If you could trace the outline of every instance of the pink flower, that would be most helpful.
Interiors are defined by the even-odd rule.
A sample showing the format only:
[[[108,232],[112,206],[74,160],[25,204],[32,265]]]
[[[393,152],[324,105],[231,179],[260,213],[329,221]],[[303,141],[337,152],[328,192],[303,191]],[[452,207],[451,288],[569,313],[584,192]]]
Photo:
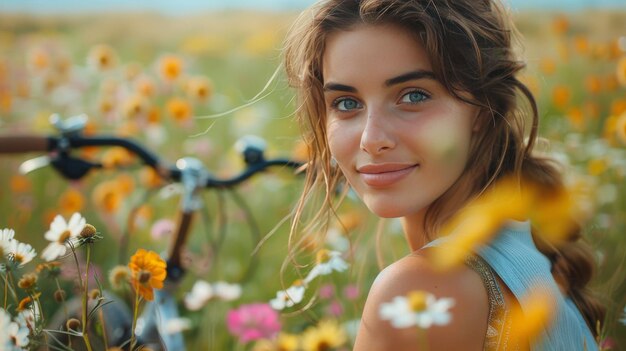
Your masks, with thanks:
[[[346,299],[351,300],[355,300],[359,295],[359,290],[358,286],[352,284],[347,286],[346,286],[343,291],[346,298]]]
[[[323,299],[331,299],[334,295],[335,288],[334,288],[333,284],[328,283],[320,287],[318,293],[320,298]]]
[[[151,229],[151,235],[153,239],[158,240],[171,236],[176,228],[176,224],[172,220],[168,219],[158,219],[153,225]]]
[[[343,307],[339,301],[337,300],[333,300],[327,308],[327,313],[335,317],[340,317],[343,313],[344,312]]]
[[[230,333],[238,337],[240,342],[244,343],[254,340],[266,338],[271,338],[280,332],[281,327],[278,314],[268,303],[254,303],[252,304],[242,305],[237,309],[229,311],[227,315],[227,326]]]

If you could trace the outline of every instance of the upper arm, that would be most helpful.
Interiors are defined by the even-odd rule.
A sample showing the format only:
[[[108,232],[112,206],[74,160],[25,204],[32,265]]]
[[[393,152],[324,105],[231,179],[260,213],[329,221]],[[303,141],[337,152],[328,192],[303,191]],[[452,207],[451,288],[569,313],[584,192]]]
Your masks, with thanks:
[[[397,351],[422,349],[426,341],[428,350],[482,350],[487,326],[488,310],[488,303],[486,291],[479,276],[464,266],[452,271],[440,272],[432,268],[425,257],[417,256],[409,256],[393,264],[379,274],[370,291],[364,309],[362,319],[354,350],[360,351],[373,350],[392,350]],[[416,290],[421,290],[434,295],[437,299],[445,297],[454,299],[454,304],[449,310],[452,317],[448,324],[440,326],[434,325],[424,331],[416,327],[394,328],[388,320],[381,319],[379,311],[381,304],[391,302],[393,298]]]

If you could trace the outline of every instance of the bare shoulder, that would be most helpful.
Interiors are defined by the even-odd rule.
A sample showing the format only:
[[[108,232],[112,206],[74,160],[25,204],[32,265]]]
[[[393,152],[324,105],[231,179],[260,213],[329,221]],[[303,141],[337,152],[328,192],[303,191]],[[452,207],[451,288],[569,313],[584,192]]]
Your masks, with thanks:
[[[428,343],[428,350],[451,350],[455,349],[472,350],[482,350],[487,326],[488,310],[488,301],[487,294],[480,277],[472,270],[464,266],[448,271],[440,271],[433,267],[425,256],[418,254],[412,254],[390,265],[379,274],[369,292],[362,316],[362,320],[354,350],[360,351],[375,350],[392,350],[396,351],[421,349],[424,342]],[[432,294],[437,298],[451,298],[455,301],[450,309],[451,319],[446,325],[434,325],[424,330],[420,330],[416,327],[393,328],[389,320],[383,320],[380,315],[381,304],[388,303],[398,296],[405,296],[412,291],[422,291]]]

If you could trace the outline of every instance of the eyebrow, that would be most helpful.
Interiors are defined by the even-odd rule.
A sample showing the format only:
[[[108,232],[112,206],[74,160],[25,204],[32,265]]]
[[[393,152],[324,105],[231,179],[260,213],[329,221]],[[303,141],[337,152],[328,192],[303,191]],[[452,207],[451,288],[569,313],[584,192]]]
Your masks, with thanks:
[[[400,75],[389,79],[385,81],[384,85],[388,87],[406,82],[413,80],[425,79],[429,79],[436,80],[435,74],[431,71],[421,70],[417,70],[406,73]],[[331,91],[341,91],[345,92],[356,93],[357,89],[351,86],[342,84],[329,82],[329,83],[324,84],[323,88],[324,92]]]

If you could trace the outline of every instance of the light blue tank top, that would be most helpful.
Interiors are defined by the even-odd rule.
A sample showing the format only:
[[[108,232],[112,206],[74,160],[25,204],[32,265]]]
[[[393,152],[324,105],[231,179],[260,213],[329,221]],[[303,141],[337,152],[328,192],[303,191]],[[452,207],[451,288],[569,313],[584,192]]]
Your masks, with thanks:
[[[536,287],[550,293],[556,304],[556,308],[552,322],[542,330],[541,335],[535,344],[531,346],[531,350],[551,351],[572,350],[586,350],[591,351],[599,349],[582,315],[570,298],[562,294],[551,273],[551,262],[536,247],[533,241],[530,229],[530,222],[515,222],[511,221],[490,243],[479,248],[476,253],[484,259],[511,291],[517,299],[523,311],[529,307],[522,298],[526,296],[530,287]],[[452,238],[443,237],[430,242],[426,247],[439,245]]]

